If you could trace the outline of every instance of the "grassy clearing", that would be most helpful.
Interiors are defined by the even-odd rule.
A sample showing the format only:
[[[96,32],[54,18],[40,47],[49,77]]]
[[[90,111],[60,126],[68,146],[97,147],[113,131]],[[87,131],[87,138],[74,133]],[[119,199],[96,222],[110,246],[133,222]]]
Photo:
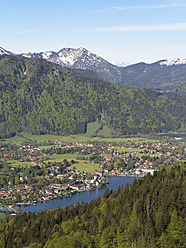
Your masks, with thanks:
[[[157,143],[161,141],[159,140],[152,139],[137,137],[128,137],[112,138],[107,138],[95,137],[91,139],[88,140],[106,141],[109,142],[121,142],[132,141],[136,141],[141,144],[142,143],[146,143],[148,142],[153,143]]]
[[[78,156],[82,156],[81,155],[73,154],[57,154],[55,155],[51,155],[49,158],[51,159],[44,161],[47,162],[56,162],[54,161],[59,162],[63,162],[64,159],[67,159],[68,161],[73,160],[78,161]],[[82,155],[83,157],[87,158],[90,156],[88,155]]]
[[[143,149],[133,148],[117,148],[118,151],[129,152],[144,152],[144,150]],[[154,150],[150,150],[155,152],[157,151]]]
[[[162,142],[158,139],[151,139],[139,137],[134,137],[136,138],[127,138],[128,141],[129,139],[138,141],[140,144],[143,143],[147,143],[148,142],[153,143],[157,143]]]
[[[57,155],[52,155],[48,158],[51,158],[45,162],[50,161],[54,162],[52,161],[61,162],[65,159],[70,160],[74,159],[72,160],[76,159],[77,154],[76,156],[76,154],[55,154]]]
[[[6,143],[19,144],[23,142],[25,142],[26,139],[18,136],[17,135],[11,138],[9,138],[2,140],[0,140],[0,142]]]
[[[22,162],[15,160],[11,160],[7,162],[10,163],[11,163],[12,166],[15,167],[30,167],[35,166],[35,164],[30,162]]]
[[[81,134],[79,135],[62,136],[56,135],[34,135],[27,133],[21,133],[22,137],[18,136],[17,135],[11,138],[7,138],[7,139],[0,140],[0,142],[6,143],[10,143],[19,144],[26,141],[30,140],[40,142],[55,141],[59,140],[61,141],[68,142],[72,143],[79,142],[87,141],[88,139],[86,136]]]
[[[91,163],[87,161],[83,160],[78,160],[78,163],[76,163],[69,167],[67,168],[71,168],[73,169],[74,167],[80,171],[80,172],[84,172],[82,171],[90,173],[95,172],[96,168],[97,170],[101,170],[98,163]]]
[[[87,137],[99,124],[96,122],[92,123],[89,123],[87,132],[85,135],[81,134],[75,135],[66,136],[52,135],[34,135],[27,133],[21,133],[22,137],[18,136],[17,135],[11,138],[6,139],[2,142],[8,143],[21,144],[19,143],[24,142],[27,140],[34,140],[38,142],[55,141],[59,140],[62,141],[72,143],[88,141],[92,141],[96,140],[98,141],[117,142],[125,142],[131,140],[136,141],[140,143],[146,142],[157,143],[161,141],[159,140],[151,139],[139,137],[131,137],[111,138],[106,138],[95,137],[93,138]],[[108,136],[106,137],[111,136],[111,130],[106,126],[104,126],[102,130],[99,131],[99,135]]]
[[[50,156],[50,159],[45,161],[46,163],[51,162],[63,162],[64,159],[67,159],[69,161],[73,160],[77,162],[69,167],[67,167],[73,169],[74,167],[82,172],[84,171],[90,173],[95,171],[95,169],[100,170],[99,165],[98,163],[92,163],[87,160],[84,160],[78,159],[78,156],[82,157],[80,156],[82,155],[70,154],[59,154]],[[83,155],[83,157],[87,158],[90,156],[88,155]]]
[[[98,129],[99,125],[99,123],[97,122],[92,122],[87,124],[87,129],[86,136],[89,137],[94,134],[94,132]]]
[[[63,136],[53,135],[33,135],[29,133],[22,133],[22,134],[26,139],[31,140],[36,140],[38,142],[45,142],[50,140],[51,141],[55,141],[60,140],[64,137]]]
[[[56,145],[48,145],[46,146],[37,146],[41,149],[50,149],[52,147],[59,147]]]
[[[104,125],[102,130],[101,130],[98,132],[98,136],[101,135],[99,136],[110,137],[112,136],[112,132],[110,128],[105,125]]]

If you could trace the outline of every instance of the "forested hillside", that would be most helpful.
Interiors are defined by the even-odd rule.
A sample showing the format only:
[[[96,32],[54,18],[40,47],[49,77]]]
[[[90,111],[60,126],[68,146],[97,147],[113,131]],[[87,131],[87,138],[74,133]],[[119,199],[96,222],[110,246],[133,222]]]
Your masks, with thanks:
[[[0,56],[0,138],[11,136],[18,132],[31,132],[35,134],[60,134],[62,135],[80,133],[85,133],[87,123],[102,119],[112,131],[114,135],[136,133],[162,132],[177,129],[185,125],[186,113],[186,99],[175,94],[163,94],[149,90],[126,88],[120,85],[115,85],[84,75],[82,72],[55,65],[42,59],[27,59],[9,55]]]
[[[144,63],[140,63],[132,65],[122,68],[120,68],[121,74],[121,78],[120,83],[125,86],[129,87],[142,88],[146,88],[154,90],[162,91],[167,92],[175,92],[181,95],[186,95],[186,64],[179,64],[177,65],[175,64],[171,66],[167,66],[163,64],[166,61],[163,62],[159,61],[151,64]]]
[[[117,192],[106,190],[103,197],[92,201],[89,203],[83,203],[60,209],[58,208],[51,211],[47,210],[38,214],[32,213],[24,213],[16,217],[4,220],[0,224],[0,245],[2,248],[13,247],[22,248],[20,247],[38,248],[42,247],[49,248],[54,248],[93,247],[97,248],[124,247],[149,248],[155,247],[158,248],[165,247],[170,248],[185,247],[186,243],[185,205],[186,191],[186,162],[184,164],[156,172],[153,176],[149,174],[142,179],[134,180],[133,185],[128,185],[124,188],[118,188]]]

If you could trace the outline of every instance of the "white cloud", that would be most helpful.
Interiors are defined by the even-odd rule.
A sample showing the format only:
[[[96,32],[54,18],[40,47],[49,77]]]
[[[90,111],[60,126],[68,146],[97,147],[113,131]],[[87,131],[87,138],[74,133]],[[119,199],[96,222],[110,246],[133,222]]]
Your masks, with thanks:
[[[135,5],[131,6],[133,5],[127,6],[115,6],[103,9],[93,10],[89,11],[89,13],[99,13],[103,12],[112,11],[113,9],[116,10],[120,11],[127,10],[148,10],[148,9],[150,10],[170,8],[181,8],[186,7],[186,3],[177,3],[173,4],[167,4],[151,5]]]
[[[92,10],[88,12],[91,13],[99,13],[111,11],[116,10],[120,11],[127,10],[148,10],[148,9],[150,10],[170,8],[173,8],[186,7],[186,4],[184,3],[180,4],[182,3],[178,3],[174,4],[167,4],[151,5],[137,5],[131,6],[133,5],[129,6],[115,6],[103,9]]]
[[[45,30],[40,29],[36,29],[34,30],[28,30],[17,32],[17,34],[23,34],[36,33],[42,32]]]
[[[123,7],[111,7],[114,9],[119,10],[123,10]]]
[[[141,10],[152,9],[158,9],[171,8],[182,7],[186,7],[186,4],[162,4],[158,5],[145,5],[129,6],[116,6],[112,7],[113,9],[120,10],[120,11],[123,10],[134,10],[138,9],[136,10],[143,9]]]
[[[87,29],[86,31],[93,32],[119,32],[136,31],[152,32],[157,31],[186,31],[186,22],[184,23],[180,23],[162,24],[150,25],[126,26],[107,27],[103,27]]]

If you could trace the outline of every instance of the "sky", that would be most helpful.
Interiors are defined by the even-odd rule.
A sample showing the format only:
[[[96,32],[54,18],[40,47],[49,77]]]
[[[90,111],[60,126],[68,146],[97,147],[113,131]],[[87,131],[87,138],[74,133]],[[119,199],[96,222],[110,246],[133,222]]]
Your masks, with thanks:
[[[57,52],[61,49],[67,47],[77,48],[83,47],[93,53],[98,55],[111,62],[126,62],[131,63],[144,62],[151,63],[162,59],[181,58],[186,58],[186,0],[122,0],[96,0],[92,1],[84,0],[0,0],[0,46],[9,51],[16,53],[53,51]]]

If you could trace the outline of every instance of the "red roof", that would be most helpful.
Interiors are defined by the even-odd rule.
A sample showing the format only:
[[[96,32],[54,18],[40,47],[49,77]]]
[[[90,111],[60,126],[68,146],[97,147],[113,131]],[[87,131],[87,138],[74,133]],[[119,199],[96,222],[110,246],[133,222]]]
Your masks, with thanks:
[[[5,191],[0,191],[1,196],[2,195],[9,196],[11,195]]]

